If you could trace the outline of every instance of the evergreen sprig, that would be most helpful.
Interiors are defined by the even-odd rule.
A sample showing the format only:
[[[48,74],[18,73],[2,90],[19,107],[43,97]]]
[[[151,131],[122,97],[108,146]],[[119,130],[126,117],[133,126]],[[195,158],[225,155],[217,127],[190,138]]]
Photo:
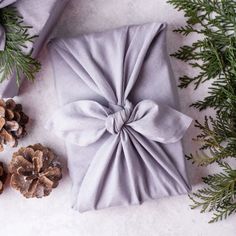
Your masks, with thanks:
[[[19,14],[15,7],[7,7],[0,10],[0,21],[1,25],[5,28],[6,34],[6,41],[5,50],[0,52],[0,83],[4,81],[5,79],[9,79],[13,74],[15,75],[17,84],[19,84],[20,80],[23,76],[32,81],[35,77],[35,75],[40,69],[40,64],[37,60],[32,58],[32,53],[26,54],[22,51],[25,47],[26,49],[28,44],[33,42],[33,41],[36,36],[30,36],[28,31],[32,27],[24,25],[23,19]]]
[[[213,217],[210,223],[216,222],[223,219],[236,212],[236,169],[232,168],[227,162],[228,158],[236,158],[236,53],[236,1],[232,0],[168,0],[177,10],[184,11],[187,21],[187,25],[174,31],[185,36],[192,34],[198,34],[202,37],[191,45],[183,45],[173,56],[187,63],[193,68],[197,69],[198,73],[196,76],[183,75],[180,79],[180,88],[186,88],[192,84],[196,90],[207,81],[212,82],[209,87],[207,96],[201,100],[195,102],[191,106],[201,111],[207,108],[212,108],[216,110],[215,119],[206,115],[204,123],[196,121],[195,126],[200,130],[200,134],[194,139],[201,143],[200,150],[193,154],[187,155],[187,158],[198,165],[205,166],[216,162],[223,170],[219,173],[202,178],[207,187],[201,188],[190,196],[193,202],[192,208],[200,207],[202,212],[208,211],[213,212]]]
[[[236,170],[233,170],[227,163],[223,163],[219,162],[219,164],[222,168],[223,172],[205,177],[203,180],[208,186],[199,190],[193,194],[190,198],[193,202],[192,209],[201,206],[201,213],[208,211],[214,211],[212,221],[211,219],[210,223],[216,222],[223,219],[236,212],[236,204],[235,200],[236,188]]]

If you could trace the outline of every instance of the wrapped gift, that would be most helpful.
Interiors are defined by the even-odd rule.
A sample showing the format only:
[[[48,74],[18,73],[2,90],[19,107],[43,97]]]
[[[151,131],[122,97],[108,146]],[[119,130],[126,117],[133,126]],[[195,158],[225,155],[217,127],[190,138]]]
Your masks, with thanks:
[[[48,37],[52,29],[55,25],[60,15],[66,4],[69,0],[4,0],[0,2],[0,8],[2,8],[10,5],[15,6],[20,14],[23,18],[24,24],[33,27],[29,31],[30,35],[34,36],[35,35],[39,35],[34,40],[34,42],[29,44],[24,50],[25,53],[30,53],[33,49],[32,56],[34,58],[37,56],[45,41]],[[10,78],[3,81],[0,85],[0,97],[12,97],[18,94],[19,87],[16,83],[15,75],[13,74]],[[1,39],[2,35],[4,35],[2,31],[4,29],[0,26],[0,33],[1,37],[0,38],[1,42],[0,44],[0,48],[4,48],[4,39]]]
[[[54,69],[56,89],[61,108],[54,112],[47,124],[47,128],[65,140],[68,154],[68,165],[73,184],[73,207],[81,212],[115,206],[125,205],[140,204],[145,201],[180,194],[186,194],[191,188],[187,175],[181,140],[192,119],[178,111],[178,99],[175,81],[170,65],[166,47],[166,24],[151,23],[143,25],[128,26],[105,32],[79,36],[74,38],[56,39],[51,42],[49,47]]]

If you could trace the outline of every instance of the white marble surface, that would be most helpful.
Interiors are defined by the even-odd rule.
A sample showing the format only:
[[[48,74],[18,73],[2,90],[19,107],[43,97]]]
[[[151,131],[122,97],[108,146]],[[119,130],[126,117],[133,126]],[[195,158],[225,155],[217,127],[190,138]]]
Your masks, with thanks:
[[[27,200],[18,193],[6,186],[6,190],[0,197],[0,235],[9,236],[30,236],[34,235],[41,236],[159,236],[223,236],[236,236],[236,216],[232,216],[226,221],[213,224],[206,223],[210,218],[210,214],[200,214],[198,210],[189,210],[190,199],[186,196],[174,197],[146,203],[141,206],[116,208],[80,214],[70,209],[70,190],[71,182],[65,169],[64,177],[59,186],[48,198]],[[143,23],[151,21],[169,22],[168,40],[169,51],[173,52],[181,45],[194,39],[194,37],[187,40],[172,32],[173,27],[185,24],[183,14],[177,12],[164,0],[71,0],[66,9],[55,31],[55,35],[61,36],[66,35],[71,35],[104,30],[127,24]],[[40,58],[43,64],[43,68],[34,84],[25,82],[22,87],[20,95],[17,99],[24,105],[26,111],[32,119],[29,126],[30,135],[20,142],[19,146],[40,142],[56,150],[62,162],[66,165],[66,157],[63,143],[48,131],[44,130],[44,122],[57,105],[52,77],[52,73],[46,49],[44,50]],[[195,118],[201,119],[203,115],[188,107],[191,102],[205,95],[206,88],[202,87],[201,91],[192,93],[191,89],[180,91],[180,95],[182,111]],[[215,171],[213,166],[209,169],[197,168],[188,163],[188,168],[192,184],[196,187],[200,184],[202,175]],[[173,68],[177,79],[183,72],[192,73],[192,71],[184,64],[172,59]],[[193,151],[195,145],[191,140],[196,131],[193,126],[188,132],[185,138],[185,147],[186,153]],[[8,150],[0,154],[0,159],[7,165],[14,150]]]

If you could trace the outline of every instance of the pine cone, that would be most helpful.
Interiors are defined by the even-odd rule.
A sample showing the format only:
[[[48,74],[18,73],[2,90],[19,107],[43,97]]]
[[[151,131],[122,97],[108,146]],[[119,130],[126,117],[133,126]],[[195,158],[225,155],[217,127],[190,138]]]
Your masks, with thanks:
[[[27,134],[25,129],[25,125],[27,124],[29,119],[27,115],[25,115],[20,104],[16,104],[13,99],[8,99],[6,102],[2,99],[0,99],[0,152],[4,150],[3,144],[8,145],[12,147],[16,147],[18,143],[18,139],[22,138],[23,137]]]
[[[36,144],[25,148],[21,148],[13,154],[13,157],[9,165],[9,171],[12,175],[11,176],[10,183],[13,188],[19,191],[27,198],[34,198],[32,197],[40,198],[44,196],[48,196],[51,192],[53,188],[57,187],[59,181],[62,177],[62,173],[61,166],[59,162],[55,161],[56,156],[49,148],[45,147],[40,144]]]
[[[0,162],[0,195],[3,191],[4,184],[6,180],[7,174],[4,169],[3,164],[4,163]]]

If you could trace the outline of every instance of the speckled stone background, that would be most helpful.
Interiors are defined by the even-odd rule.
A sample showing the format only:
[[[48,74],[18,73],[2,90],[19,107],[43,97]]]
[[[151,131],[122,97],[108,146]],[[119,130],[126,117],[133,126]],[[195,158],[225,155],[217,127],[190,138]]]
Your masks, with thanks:
[[[168,198],[146,203],[140,206],[116,208],[80,214],[72,210],[70,206],[70,192],[71,182],[65,167],[64,177],[59,186],[49,197],[38,200],[26,200],[18,193],[6,186],[6,190],[0,197],[0,236],[7,236],[98,236],[219,236],[236,236],[236,216],[232,216],[226,221],[213,224],[206,223],[210,218],[210,214],[200,214],[198,210],[190,210],[189,204],[191,203],[188,196],[183,196]],[[164,0],[71,0],[64,12],[62,17],[55,28],[54,35],[59,36],[67,36],[110,29],[121,25],[143,23],[152,21],[165,22],[169,23],[168,38],[169,51],[174,52],[178,47],[195,39],[196,35],[186,39],[172,32],[175,27],[185,24],[183,14],[176,11]],[[43,128],[46,120],[57,106],[56,94],[54,89],[51,65],[46,49],[44,49],[40,57],[44,69],[37,75],[37,80],[33,83],[24,82],[17,100],[23,104],[31,119],[29,127],[30,134],[18,146],[23,146],[40,142],[54,149],[66,167],[66,156],[63,142]],[[182,112],[201,120],[205,113],[200,113],[188,107],[192,101],[203,97],[206,92],[206,87],[202,87],[199,91],[193,93],[191,89],[179,91]],[[188,163],[188,169],[192,185],[196,188],[201,184],[201,176],[217,171],[216,167],[206,168],[198,168]],[[192,126],[186,135],[184,142],[186,154],[197,148],[191,139],[198,131]],[[172,59],[172,63],[176,78],[184,73],[195,73],[188,67],[182,63]],[[13,150],[9,149],[5,152],[0,154],[0,158],[6,165],[9,161]]]

